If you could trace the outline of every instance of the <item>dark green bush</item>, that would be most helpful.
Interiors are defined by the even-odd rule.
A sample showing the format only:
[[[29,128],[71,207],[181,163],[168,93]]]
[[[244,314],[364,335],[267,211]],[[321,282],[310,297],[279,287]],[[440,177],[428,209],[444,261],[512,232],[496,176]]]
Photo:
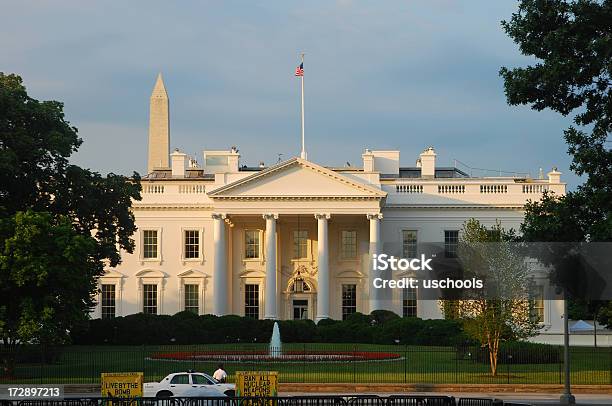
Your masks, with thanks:
[[[32,345],[17,346],[17,350],[14,354],[16,363],[37,363],[52,364],[57,363],[62,355],[64,350],[64,346]],[[0,350],[0,360],[4,357],[5,353]]]
[[[281,337],[284,342],[317,342],[317,325],[311,320],[287,320],[285,321],[279,321],[279,328],[281,332]]]
[[[522,342],[501,342],[498,355],[498,363],[509,364],[540,364],[561,363],[562,352],[560,347],[546,344],[535,343],[520,341]],[[476,361],[489,364],[489,357],[488,348],[476,348],[474,356]]]
[[[317,333],[318,341],[322,342],[339,343],[368,343],[372,341],[372,328],[369,322],[358,314],[354,314],[344,321],[337,321],[333,323],[319,323],[317,326]]]
[[[453,320],[423,320],[415,317],[403,318],[398,318],[388,321],[375,331],[374,337],[376,343],[385,344],[391,344],[396,343],[410,345],[427,345],[452,346],[465,343],[470,341],[466,334],[464,333],[460,322]]]
[[[385,310],[374,310],[368,317],[372,320],[377,324],[383,324],[390,321],[400,319],[400,316],[395,313],[391,311]]]
[[[199,316],[189,312],[181,312],[172,316],[162,315],[137,314],[111,319],[102,319],[89,320],[88,328],[72,331],[72,343],[79,344],[155,345],[166,344],[251,343],[266,343],[270,340],[274,321],[270,320],[258,320],[232,315],[219,317],[212,315]],[[343,321],[325,319],[316,324],[310,320],[296,320],[278,321],[283,342],[375,343],[380,344],[396,344],[398,339],[400,344],[423,345],[453,345],[467,341],[460,322],[449,320],[423,320],[416,318],[401,318],[393,313],[385,311],[377,311],[370,315],[358,313],[353,314]]]

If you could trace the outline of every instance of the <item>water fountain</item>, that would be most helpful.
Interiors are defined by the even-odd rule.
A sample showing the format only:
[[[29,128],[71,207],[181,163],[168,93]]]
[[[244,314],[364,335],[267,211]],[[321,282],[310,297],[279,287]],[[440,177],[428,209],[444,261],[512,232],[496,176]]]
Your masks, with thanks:
[[[282,345],[280,333],[277,321],[273,326],[272,336],[271,337],[269,347],[269,356],[272,358],[278,358],[282,356]]]
[[[401,353],[374,351],[353,351],[321,350],[307,349],[305,343],[302,349],[297,349],[282,351],[282,345],[279,327],[275,321],[268,350],[264,348],[251,350],[238,349],[233,351],[225,349],[210,349],[206,351],[189,351],[157,352],[145,359],[152,361],[186,361],[191,363],[196,362],[208,362],[213,361],[218,362],[251,363],[307,362],[320,363],[356,361],[364,361],[369,362],[401,359]]]

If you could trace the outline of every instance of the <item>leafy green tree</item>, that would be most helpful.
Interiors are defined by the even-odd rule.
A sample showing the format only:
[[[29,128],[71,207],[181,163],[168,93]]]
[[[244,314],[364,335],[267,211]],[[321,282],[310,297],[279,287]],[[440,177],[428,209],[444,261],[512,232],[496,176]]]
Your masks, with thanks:
[[[564,197],[546,193],[541,200],[527,204],[524,223],[521,228],[525,240],[565,242],[576,241],[612,241],[612,155],[609,138],[612,127],[612,0],[521,0],[517,11],[509,21],[501,22],[505,32],[518,44],[522,54],[536,58],[535,62],[527,67],[502,68],[500,73],[503,78],[508,103],[512,105],[527,104],[535,110],[551,109],[565,116],[573,114],[573,124],[563,134],[572,158],[571,170],[587,179],[577,190],[568,192]],[[557,270],[554,278],[570,295],[570,308],[576,310],[579,304],[574,302],[580,293],[571,298],[577,269]],[[612,326],[612,303],[599,301],[585,306],[596,309],[602,323]],[[559,246],[546,254],[550,258],[557,258],[557,263],[572,263],[574,259],[568,257],[568,251]]]
[[[514,249],[515,234],[511,231],[505,231],[499,223],[489,229],[475,219],[470,219],[464,225],[461,233],[458,254],[466,278],[475,277],[484,280],[485,289],[472,292],[465,290],[463,298],[449,303],[443,303],[443,310],[453,312],[450,316],[462,320],[466,333],[488,350],[491,375],[497,376],[499,347],[502,340],[517,340],[532,336],[536,331],[538,323],[532,312],[532,304],[528,299],[530,284],[530,269],[520,252]]]
[[[65,120],[62,103],[54,101],[39,101],[29,97],[20,77],[13,74],[6,75],[0,72],[0,340],[12,354],[20,344],[31,343],[54,344],[64,342],[68,336],[67,332],[87,316],[92,307],[98,277],[103,274],[105,267],[116,266],[120,261],[120,249],[132,253],[134,245],[131,237],[136,229],[131,208],[132,201],[140,199],[140,178],[136,172],[131,179],[112,173],[104,177],[97,173],[70,164],[68,158],[82,143],[75,128]],[[7,373],[11,372],[8,360],[4,366]]]
[[[509,21],[503,21],[502,25],[506,32],[519,46],[522,53],[535,58],[535,62],[527,67],[502,68],[500,73],[504,80],[505,92],[509,105],[527,104],[536,110],[550,109],[564,115],[574,114],[574,126],[569,126],[564,135],[572,159],[571,170],[586,177],[585,183],[564,196],[545,195],[542,201],[528,205],[523,230],[526,240],[535,241],[612,241],[612,153],[608,139],[612,128],[612,1],[578,0],[521,0],[517,11]]]
[[[89,299],[96,286],[96,278],[99,268],[94,257],[96,241],[93,237],[76,233],[69,218],[65,216],[53,216],[48,213],[25,211],[1,221],[3,240],[2,250],[0,254],[0,293],[2,300],[0,326],[3,336],[5,349],[15,352],[19,344],[26,342],[51,344],[62,342],[75,321],[84,320],[91,303]],[[5,373],[13,370],[10,358],[5,361]]]

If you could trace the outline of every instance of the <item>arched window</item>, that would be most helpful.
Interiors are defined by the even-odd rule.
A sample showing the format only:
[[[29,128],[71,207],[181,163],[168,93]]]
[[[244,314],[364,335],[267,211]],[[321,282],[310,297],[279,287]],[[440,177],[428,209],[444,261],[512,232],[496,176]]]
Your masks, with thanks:
[[[307,293],[311,292],[311,287],[301,276],[299,271],[298,271],[296,276],[289,288],[289,292],[294,293]]]

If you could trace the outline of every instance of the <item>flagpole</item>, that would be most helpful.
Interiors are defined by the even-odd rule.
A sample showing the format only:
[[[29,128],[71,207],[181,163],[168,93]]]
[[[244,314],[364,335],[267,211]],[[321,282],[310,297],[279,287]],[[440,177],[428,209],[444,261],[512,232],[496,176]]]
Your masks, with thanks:
[[[300,157],[303,159],[307,159],[307,155],[305,150],[304,119],[304,74],[302,74],[301,79],[301,133],[302,147]],[[301,56],[301,62],[303,65],[304,61],[304,53],[302,53]]]

